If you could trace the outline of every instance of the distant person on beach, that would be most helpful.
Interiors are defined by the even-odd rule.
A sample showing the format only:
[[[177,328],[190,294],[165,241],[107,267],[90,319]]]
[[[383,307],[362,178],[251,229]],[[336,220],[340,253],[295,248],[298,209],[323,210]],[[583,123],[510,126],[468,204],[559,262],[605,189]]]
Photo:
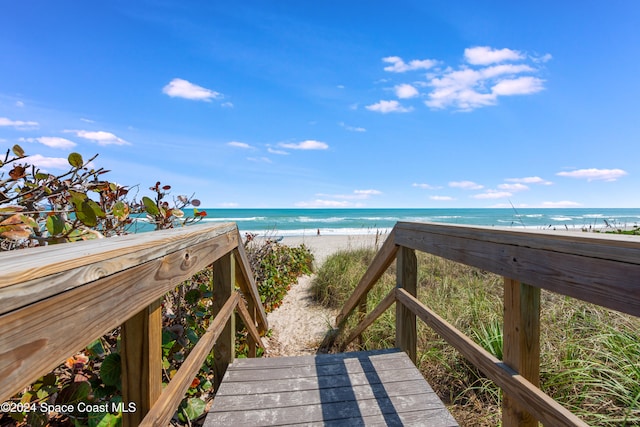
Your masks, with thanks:
[[[317,232],[317,236],[320,236],[320,230],[318,227]]]

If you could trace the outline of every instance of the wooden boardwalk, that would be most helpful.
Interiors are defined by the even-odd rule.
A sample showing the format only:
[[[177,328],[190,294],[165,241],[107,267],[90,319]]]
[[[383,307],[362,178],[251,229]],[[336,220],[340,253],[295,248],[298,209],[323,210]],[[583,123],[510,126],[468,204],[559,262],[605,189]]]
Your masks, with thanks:
[[[310,356],[251,359],[237,359],[229,366],[204,425],[205,427],[220,426],[282,426],[286,425],[347,426],[381,425],[400,426],[424,426],[445,427],[458,425],[441,401],[405,353],[397,349]]]

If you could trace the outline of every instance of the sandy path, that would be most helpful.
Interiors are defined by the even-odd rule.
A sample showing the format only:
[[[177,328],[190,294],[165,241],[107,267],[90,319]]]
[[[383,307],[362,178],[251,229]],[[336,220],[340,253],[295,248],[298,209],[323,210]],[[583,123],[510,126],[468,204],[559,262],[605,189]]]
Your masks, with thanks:
[[[272,331],[272,336],[264,340],[267,351],[267,357],[287,356],[311,354],[315,354],[328,331],[335,327],[335,317],[339,311],[325,308],[315,302],[312,297],[311,286],[314,275],[301,277],[285,297],[281,306],[267,315],[269,326]],[[319,268],[328,256],[339,250],[367,247],[374,247],[376,240],[376,235],[364,236],[322,236],[300,237],[286,237],[281,243],[290,246],[297,246],[304,243],[312,252],[315,258],[315,269]]]

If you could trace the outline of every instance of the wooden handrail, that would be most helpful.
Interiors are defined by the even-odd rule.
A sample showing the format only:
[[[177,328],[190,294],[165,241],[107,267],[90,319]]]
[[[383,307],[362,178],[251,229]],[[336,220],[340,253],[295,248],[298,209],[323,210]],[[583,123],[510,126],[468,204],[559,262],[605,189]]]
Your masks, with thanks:
[[[426,223],[398,223],[339,314],[336,322],[344,327],[344,321],[393,261],[396,254],[404,254],[398,261],[398,285],[350,334],[343,345],[348,345],[393,303],[397,302],[396,329],[404,332],[396,335],[396,343],[410,355],[415,351],[415,323],[401,307],[405,307],[421,319],[505,391],[506,408],[503,401],[503,425],[537,425],[537,420],[553,425],[582,426],[586,424],[539,389],[539,317],[541,288],[640,317],[640,240],[633,236],[586,233],[532,231]],[[505,310],[504,345],[505,361],[498,360],[411,295],[411,284],[416,278],[410,250],[418,250],[505,276]],[[410,283],[410,289],[404,289],[404,282]]]
[[[137,425],[158,399],[161,391],[157,373],[146,374],[139,369],[155,371],[161,364],[161,353],[154,347],[161,344],[161,319],[158,301],[167,293],[199,271],[232,255],[236,262],[226,263],[241,274],[221,271],[214,275],[214,282],[231,281],[223,287],[239,286],[251,309],[247,309],[239,294],[232,294],[228,301],[225,297],[209,331],[200,340],[190,354],[208,352],[219,333],[213,325],[230,323],[233,317],[224,319],[228,304],[232,304],[231,313],[237,306],[254,344],[262,345],[259,332],[265,332],[268,326],[266,317],[237,227],[234,223],[203,225],[83,242],[0,253],[0,402],[7,399],[41,376],[49,372],[71,355],[84,348],[99,337],[123,324],[123,344],[140,347],[121,354],[129,378],[123,378],[123,393],[140,401],[135,404],[143,410],[133,418],[124,413],[124,425]],[[194,356],[189,364],[197,371],[184,370],[182,376],[188,379],[188,386],[203,362]],[[125,359],[135,354],[149,359],[140,363]],[[171,389],[181,390],[184,384],[178,381]],[[233,350],[228,343],[224,343],[231,353],[233,359]],[[175,407],[165,409],[173,414]],[[142,387],[142,392],[131,390]]]

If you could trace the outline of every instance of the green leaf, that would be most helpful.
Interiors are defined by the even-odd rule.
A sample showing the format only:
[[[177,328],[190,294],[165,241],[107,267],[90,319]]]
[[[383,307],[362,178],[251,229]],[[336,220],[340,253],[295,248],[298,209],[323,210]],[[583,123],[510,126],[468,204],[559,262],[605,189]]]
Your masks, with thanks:
[[[71,383],[62,389],[58,394],[56,398],[56,403],[61,404],[71,403],[75,403],[81,401],[85,401],[89,395],[92,389],[90,383],[87,381],[80,382],[75,382]]]
[[[80,209],[76,211],[76,215],[78,219],[85,225],[89,227],[95,227],[97,224],[97,218],[96,214],[88,200],[82,202]]]
[[[74,153],[69,154],[68,159],[69,164],[75,168],[79,168],[83,166],[84,162],[82,156],[78,153],[72,152]]]
[[[100,357],[104,356],[105,352],[105,350],[101,340],[99,339],[98,339],[88,345],[87,350],[88,350],[90,354]]]
[[[100,376],[102,380],[105,385],[116,386],[120,385],[121,379],[121,359],[120,354],[116,353],[112,353],[107,356],[102,363],[100,370]]]
[[[38,223],[31,217],[26,215],[20,214],[19,215],[23,223],[27,226],[33,229],[35,229],[39,228]]]
[[[198,342],[199,338],[196,333],[193,329],[190,328],[186,330],[186,336],[192,344],[196,344]]]
[[[93,200],[89,199],[87,202],[98,218],[106,218],[106,214],[102,209],[98,203]]]
[[[184,297],[186,302],[190,304],[194,304],[198,302],[201,298],[202,296],[201,292],[197,289],[191,289],[186,293]]]
[[[128,205],[121,201],[119,201],[114,204],[113,210],[113,214],[119,221],[123,221],[124,220],[128,217],[129,213],[129,209]]]
[[[146,196],[142,198],[142,201],[148,214],[153,215],[158,215],[160,212],[157,206],[153,200]]]
[[[108,413],[90,413],[88,417],[88,427],[120,427],[122,424],[122,418],[121,414],[116,415]]]
[[[20,157],[24,157],[25,155],[24,151],[21,146],[20,146],[16,144],[12,148],[13,153],[17,156]]]
[[[183,407],[180,415],[186,416],[189,420],[193,420],[197,418],[204,413],[205,407],[206,405],[204,401],[198,398],[191,398],[187,400],[187,404]],[[186,422],[186,419],[182,421]]]
[[[46,223],[46,228],[50,235],[53,236],[61,234],[65,231],[65,223],[59,215],[52,215],[47,218]]]

